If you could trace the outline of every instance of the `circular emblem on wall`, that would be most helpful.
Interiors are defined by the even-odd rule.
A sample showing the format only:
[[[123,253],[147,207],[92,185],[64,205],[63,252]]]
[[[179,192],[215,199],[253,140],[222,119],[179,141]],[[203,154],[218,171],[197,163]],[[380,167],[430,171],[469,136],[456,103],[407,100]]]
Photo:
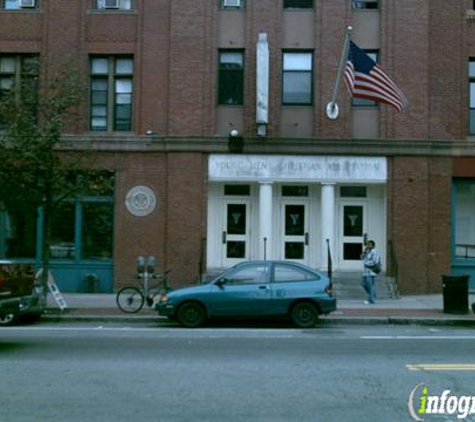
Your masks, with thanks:
[[[154,209],[156,205],[156,197],[153,191],[149,188],[145,186],[136,186],[131,189],[128,193],[126,197],[125,203],[127,208],[129,212],[135,216],[141,217],[149,215]]]

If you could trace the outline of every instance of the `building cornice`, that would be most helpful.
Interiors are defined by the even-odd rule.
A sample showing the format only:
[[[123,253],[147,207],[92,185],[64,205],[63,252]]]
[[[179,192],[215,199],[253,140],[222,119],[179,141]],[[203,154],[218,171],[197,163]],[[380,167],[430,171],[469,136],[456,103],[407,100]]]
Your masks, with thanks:
[[[243,153],[262,154],[297,154],[382,156],[475,156],[475,141],[469,140],[427,140],[405,139],[318,139],[288,138],[244,138]],[[118,135],[95,135],[64,135],[59,150],[73,150],[90,149],[98,151],[109,152],[137,153],[142,152],[190,152],[213,153],[229,153],[228,137],[164,137],[153,135],[146,135],[142,136],[122,134]]]

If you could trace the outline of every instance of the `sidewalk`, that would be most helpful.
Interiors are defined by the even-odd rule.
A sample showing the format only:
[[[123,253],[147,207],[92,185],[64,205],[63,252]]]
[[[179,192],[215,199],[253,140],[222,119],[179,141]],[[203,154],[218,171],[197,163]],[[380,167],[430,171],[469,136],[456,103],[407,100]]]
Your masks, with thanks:
[[[338,310],[321,318],[323,324],[402,324],[475,326],[475,315],[470,308],[468,314],[451,314],[443,312],[443,298],[441,293],[432,295],[424,295],[404,296],[394,300],[381,300],[372,305],[367,305],[358,300],[339,300],[337,304]],[[115,294],[98,294],[64,293],[63,296],[68,306],[65,310],[61,311],[51,295],[48,295],[47,311],[41,320],[58,322],[67,321],[136,322],[153,321],[165,325],[171,324],[166,318],[160,316],[152,309],[145,307],[137,314],[125,314],[118,309],[115,300]],[[469,295],[469,306],[475,301],[475,295]]]

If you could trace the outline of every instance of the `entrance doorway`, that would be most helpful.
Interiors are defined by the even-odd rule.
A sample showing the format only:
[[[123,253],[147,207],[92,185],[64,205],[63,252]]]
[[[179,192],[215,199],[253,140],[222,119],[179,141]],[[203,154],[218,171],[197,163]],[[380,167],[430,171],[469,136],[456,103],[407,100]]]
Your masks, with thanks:
[[[339,224],[340,234],[340,268],[344,270],[352,270],[360,268],[361,255],[363,251],[363,245],[366,239],[367,234],[367,203],[364,201],[346,201],[340,204],[340,220]]]
[[[283,201],[281,208],[281,230],[282,234],[281,247],[281,255],[282,259],[295,261],[306,264],[308,263],[309,229],[308,204],[300,201]]]
[[[242,261],[249,259],[250,253],[249,231],[250,223],[250,204],[248,200],[226,200],[224,203],[224,227],[221,235],[222,239],[222,267],[225,268],[232,266]]]

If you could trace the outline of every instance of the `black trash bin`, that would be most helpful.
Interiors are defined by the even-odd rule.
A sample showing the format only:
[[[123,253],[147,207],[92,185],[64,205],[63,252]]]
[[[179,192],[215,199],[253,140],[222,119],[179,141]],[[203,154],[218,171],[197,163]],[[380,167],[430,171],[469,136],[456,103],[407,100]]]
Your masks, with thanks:
[[[468,313],[469,305],[468,284],[469,286],[469,275],[442,275],[443,289],[443,301],[444,313],[449,313],[464,314]]]
[[[87,293],[98,293],[99,291],[99,278],[96,274],[92,273],[89,273],[84,276],[84,281],[85,287],[84,292]]]

